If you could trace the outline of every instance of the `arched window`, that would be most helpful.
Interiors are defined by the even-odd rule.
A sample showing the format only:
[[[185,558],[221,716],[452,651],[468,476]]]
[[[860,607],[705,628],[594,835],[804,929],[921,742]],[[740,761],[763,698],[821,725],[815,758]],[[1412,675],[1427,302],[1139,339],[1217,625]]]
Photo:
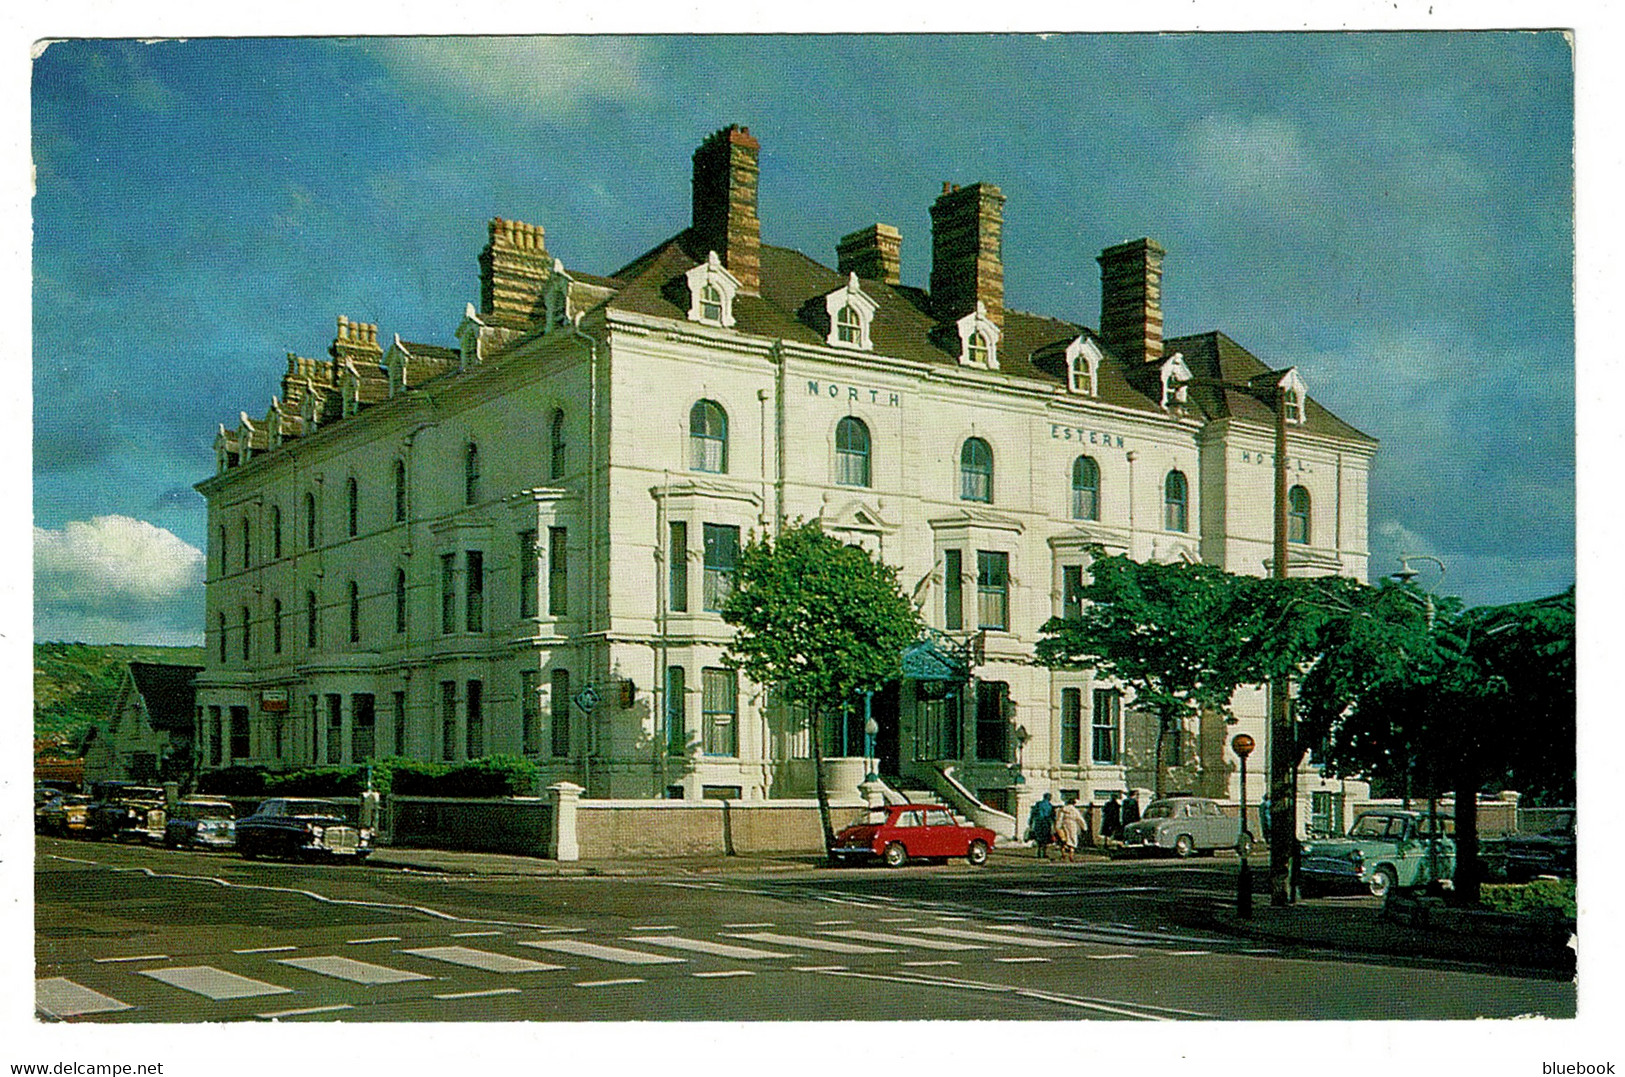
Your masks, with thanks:
[[[242,635],[242,643],[241,650],[242,658],[245,663],[251,659],[251,617],[249,607],[241,607],[240,615]]]
[[[1099,520],[1099,494],[1100,474],[1097,462],[1086,454],[1075,459],[1072,471],[1072,518],[1082,520]]]
[[[394,518],[396,522],[405,522],[407,517],[407,503],[406,466],[404,460],[396,459],[394,466]]]
[[[971,333],[966,343],[967,358],[970,363],[981,365],[987,365],[989,351],[987,338],[980,330]]]
[[[465,505],[476,505],[480,499],[480,466],[479,449],[477,443],[470,441],[465,448]]]
[[[1288,492],[1288,542],[1300,544],[1308,544],[1310,540],[1310,512],[1311,502],[1309,492],[1302,485],[1295,485]]]
[[[993,458],[990,447],[983,439],[973,437],[966,440],[963,444],[960,463],[961,477],[961,500],[991,503],[993,488]]]
[[[715,284],[707,283],[702,287],[700,305],[701,315],[704,320],[712,322],[718,322],[722,321],[723,305],[723,297],[721,292]]]
[[[1164,499],[1165,511],[1164,530],[1184,532],[1188,530],[1188,488],[1186,478],[1182,472],[1176,469],[1169,472],[1165,481]]]
[[[836,323],[837,340],[841,343],[852,344],[862,343],[862,327],[860,315],[850,303],[841,308],[837,314]]]
[[[358,643],[361,637],[360,624],[360,612],[359,591],[357,581],[351,580],[348,585],[349,638],[352,643]]]
[[[354,537],[358,534],[359,514],[359,501],[357,480],[353,476],[347,480],[347,532],[350,537]]]
[[[319,614],[317,600],[314,591],[307,591],[306,598],[306,608],[307,648],[314,649],[318,647],[319,633]]]
[[[279,505],[272,505],[270,514],[272,539],[272,553],[273,559],[280,559],[282,555],[282,516]]]
[[[282,633],[283,629],[282,618],[282,604],[279,599],[273,599],[272,608],[272,632],[273,652],[279,655],[282,651]]]
[[[870,435],[867,426],[858,418],[849,416],[842,419],[836,428],[836,482],[843,485],[869,487],[871,482],[870,461]]]
[[[566,463],[565,417],[563,409],[555,409],[552,414],[550,425],[550,478],[554,481],[561,480],[565,475]]]
[[[407,626],[407,578],[405,570],[398,568],[395,575],[395,629],[397,633],[405,633]]]
[[[727,416],[721,406],[710,400],[701,400],[694,405],[690,414],[690,432],[691,466],[693,470],[717,473],[727,473]]]
[[[308,492],[304,495],[305,539],[306,549],[314,549],[317,544],[318,529],[317,525],[316,502],[313,494]]]

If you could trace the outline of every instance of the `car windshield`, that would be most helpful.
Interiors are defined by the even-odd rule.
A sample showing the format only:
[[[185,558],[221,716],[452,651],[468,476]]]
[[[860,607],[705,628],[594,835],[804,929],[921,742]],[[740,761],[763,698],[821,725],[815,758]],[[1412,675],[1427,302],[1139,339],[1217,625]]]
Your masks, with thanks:
[[[342,812],[338,805],[332,802],[320,800],[290,800],[285,802],[285,815],[295,816],[342,817]]]
[[[1169,802],[1154,802],[1147,807],[1142,815],[1142,819],[1172,818],[1175,814],[1175,805]]]
[[[1349,832],[1349,838],[1382,838],[1390,836],[1390,826],[1394,827],[1392,832],[1395,836],[1403,832],[1403,819],[1382,815],[1362,815],[1355,822]]]
[[[194,805],[183,808],[181,814],[185,817],[199,820],[220,819],[231,819],[235,817],[235,812],[229,804],[219,804]]]

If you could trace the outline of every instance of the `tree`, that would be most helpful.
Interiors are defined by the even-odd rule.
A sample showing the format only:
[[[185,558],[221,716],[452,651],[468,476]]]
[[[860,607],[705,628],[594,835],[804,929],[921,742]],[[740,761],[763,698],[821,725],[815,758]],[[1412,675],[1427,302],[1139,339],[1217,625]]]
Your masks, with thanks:
[[[898,585],[897,570],[876,560],[865,551],[825,535],[816,522],[798,522],[773,538],[754,538],[740,551],[733,590],[722,606],[723,618],[738,630],[728,649],[726,663],[774,691],[782,701],[807,707],[820,815],[827,853],[835,843],[823,770],[822,715],[842,709],[857,693],[877,690],[899,677],[901,652],[921,635],[920,615]]]

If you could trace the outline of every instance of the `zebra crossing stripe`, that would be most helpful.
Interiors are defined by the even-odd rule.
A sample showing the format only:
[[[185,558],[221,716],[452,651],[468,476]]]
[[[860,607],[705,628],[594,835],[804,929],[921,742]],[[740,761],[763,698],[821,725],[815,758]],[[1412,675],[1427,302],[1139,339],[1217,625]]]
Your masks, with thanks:
[[[654,945],[716,956],[747,960],[756,960],[788,957],[793,955],[778,952],[672,936],[642,936],[625,939],[629,942]]]
[[[647,982],[640,978],[622,978],[594,981],[577,982],[573,986],[585,988],[639,984]]]
[[[455,993],[436,994],[431,996],[437,1000],[455,1000],[496,996],[511,994],[522,993],[520,989],[510,987]]]
[[[65,1018],[95,1013],[114,1012],[132,1008],[130,1005],[62,977],[55,977],[36,981],[36,1009],[50,1017]]]
[[[984,945],[966,942],[958,942],[917,935],[906,936],[895,934],[888,934],[857,929],[826,931],[821,933],[844,938],[849,938],[908,947],[948,951],[961,951],[987,949]]]
[[[552,950],[577,956],[624,964],[641,965],[683,963],[688,959],[664,954],[654,954],[570,939],[521,940],[520,945],[540,949]]]
[[[221,1000],[287,993],[292,989],[242,976],[209,966],[190,966],[142,971],[138,974],[217,1001]]]
[[[350,1004],[336,1004],[332,1005],[262,1013],[254,1015],[261,1020],[277,1020],[282,1018],[302,1016],[348,1010],[354,1007]]]
[[[430,976],[332,955],[304,958],[279,959],[278,963],[326,976],[351,982],[370,985],[434,979]]]
[[[893,949],[835,940],[786,935],[769,932],[749,932],[745,933],[728,933],[728,937],[795,948],[823,950],[838,953],[859,954],[896,953]]]
[[[559,970],[566,966],[529,960],[502,954],[458,946],[443,946],[399,950],[401,953],[492,972],[510,973]]]
[[[990,931],[980,931],[943,927],[920,927],[904,929],[909,932],[950,938],[1038,948],[1071,947],[1073,942],[1030,936],[1026,936]]]

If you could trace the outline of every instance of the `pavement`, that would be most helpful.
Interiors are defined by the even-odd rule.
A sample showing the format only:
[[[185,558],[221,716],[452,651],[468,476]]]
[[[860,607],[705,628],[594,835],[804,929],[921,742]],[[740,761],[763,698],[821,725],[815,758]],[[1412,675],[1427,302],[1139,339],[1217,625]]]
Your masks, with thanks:
[[[1438,910],[1424,923],[1399,922],[1383,915],[1381,906],[1368,897],[1333,897],[1304,900],[1290,906],[1271,906],[1267,893],[1257,893],[1250,918],[1240,918],[1233,906],[1169,903],[1162,912],[1185,927],[1308,950],[1497,966],[1517,973],[1572,979],[1576,965],[1576,937],[1553,931],[1553,924],[1530,921],[1520,923],[1451,910]],[[792,854],[589,860],[570,862],[503,854],[378,846],[368,860],[374,866],[458,875],[556,877],[618,877],[835,871],[817,854]],[[1031,866],[1038,860],[1030,848],[1008,846],[994,849],[990,865]],[[1080,855],[1081,862],[1106,859],[1099,853]]]

